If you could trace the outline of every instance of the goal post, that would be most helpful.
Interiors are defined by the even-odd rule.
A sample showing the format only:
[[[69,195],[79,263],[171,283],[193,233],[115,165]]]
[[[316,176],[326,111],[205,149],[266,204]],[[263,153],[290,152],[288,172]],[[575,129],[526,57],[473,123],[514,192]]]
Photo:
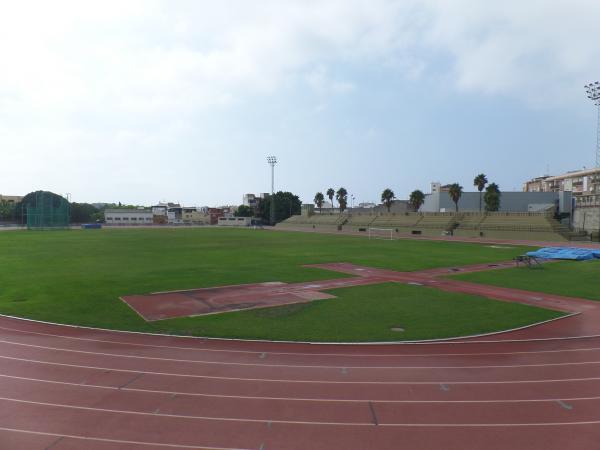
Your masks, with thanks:
[[[393,240],[393,232],[394,230],[390,228],[370,228],[372,227],[368,228],[368,232],[369,240],[373,239],[392,240]]]

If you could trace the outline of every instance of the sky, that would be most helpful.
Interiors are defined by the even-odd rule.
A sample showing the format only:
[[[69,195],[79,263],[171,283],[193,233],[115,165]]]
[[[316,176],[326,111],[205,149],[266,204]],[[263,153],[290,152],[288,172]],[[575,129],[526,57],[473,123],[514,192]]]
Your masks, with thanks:
[[[483,172],[503,190],[520,190],[525,179],[595,165],[596,109],[584,92],[583,84],[600,79],[600,2],[593,0],[468,1],[464,0],[232,0],[8,1],[0,1],[0,166],[0,195],[23,195],[38,188],[66,194],[75,202],[117,202],[149,205],[164,200],[192,206],[240,204],[243,194],[270,191],[270,170],[265,157],[276,155],[275,188],[296,193],[305,202],[311,202],[316,192],[344,186],[357,202],[378,201],[384,188],[390,187],[401,200],[416,188],[428,193],[431,181],[458,182],[470,191],[476,174]]]

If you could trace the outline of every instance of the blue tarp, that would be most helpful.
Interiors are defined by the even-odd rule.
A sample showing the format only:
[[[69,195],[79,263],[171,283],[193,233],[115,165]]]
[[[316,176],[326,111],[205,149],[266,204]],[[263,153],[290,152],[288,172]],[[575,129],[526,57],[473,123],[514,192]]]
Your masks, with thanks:
[[[538,250],[526,253],[530,256],[542,259],[554,259],[577,260],[588,260],[596,258],[600,258],[600,249],[592,249],[572,247],[546,247]]]

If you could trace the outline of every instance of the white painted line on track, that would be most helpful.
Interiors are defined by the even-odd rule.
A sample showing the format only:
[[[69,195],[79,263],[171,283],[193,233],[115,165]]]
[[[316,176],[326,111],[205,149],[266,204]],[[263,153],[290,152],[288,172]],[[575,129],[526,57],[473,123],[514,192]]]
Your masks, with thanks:
[[[51,322],[8,315],[0,313],[0,318],[4,318],[21,321],[48,325],[58,327],[65,327],[80,330],[88,330],[119,334],[129,334],[137,336],[164,337],[175,339],[191,339],[200,342],[223,342],[300,345],[329,346],[355,346],[382,345],[397,346],[412,345],[460,345],[498,343],[523,343],[578,340],[596,338],[600,338],[600,334],[592,335],[539,338],[492,340],[475,340],[481,338],[510,333],[535,327],[556,321],[570,318],[580,315],[582,312],[572,312],[562,316],[512,329],[473,335],[462,336],[425,340],[408,341],[358,342],[329,342],[295,341],[230,338],[220,338],[196,336],[185,336],[169,334],[109,329]]]
[[[600,377],[556,379],[518,380],[474,381],[362,381],[311,380],[276,379],[256,378],[228,377],[192,374],[182,374],[163,372],[158,372],[143,370],[125,369],[71,364],[4,356],[0,355],[0,359],[5,359],[45,365],[52,365],[62,367],[66,367],[128,373],[141,373],[149,375],[168,376],[186,378],[210,379],[234,381],[257,382],[323,384],[350,384],[365,385],[369,384],[376,385],[438,385],[442,383],[449,385],[510,384],[523,384],[546,383],[562,382],[585,381],[593,381],[600,380]]]
[[[228,422],[245,422],[266,424],[270,423],[302,425],[318,425],[341,426],[356,426],[361,427],[374,425],[370,422],[329,422],[307,421],[267,419],[238,418],[224,417],[199,416],[172,414],[168,414],[149,412],[121,410],[91,407],[34,401],[16,399],[4,397],[0,397],[0,401],[10,402],[40,406],[45,406],[88,411],[112,413],[113,414],[120,414],[144,416],[172,418],[178,419],[193,420],[219,421]]]
[[[25,334],[50,337],[62,339],[105,344],[111,344],[138,347],[201,352],[244,354],[254,354],[259,355],[263,353],[268,353],[272,355],[292,356],[335,357],[354,357],[367,358],[374,357],[397,358],[422,357],[487,356],[523,355],[553,353],[595,351],[600,351],[600,347],[549,350],[527,351],[503,352],[461,353],[434,353],[408,354],[364,353],[317,353],[295,352],[281,352],[253,350],[210,349],[195,347],[170,346],[166,345],[146,344],[132,342],[101,339],[96,339],[30,331],[4,327],[0,326],[0,330],[3,330]],[[474,342],[466,342],[471,344],[510,343],[515,343],[515,341],[506,340],[508,341]],[[600,335],[584,337],[585,338],[600,338]],[[164,336],[151,334],[148,336]],[[453,342],[450,344],[455,344],[459,342]],[[334,342],[330,345],[337,345]],[[169,336],[175,338],[179,336]]]
[[[360,370],[447,370],[469,369],[472,370],[483,369],[520,368],[553,367],[593,365],[600,364],[600,361],[563,362],[557,363],[525,364],[501,365],[427,366],[358,366],[306,365],[280,364],[258,363],[226,362],[215,361],[193,360],[131,355],[126,355],[111,353],[69,349],[32,344],[28,344],[0,339],[0,344],[5,344],[54,351],[83,354],[97,356],[104,356],[114,358],[121,358],[156,361],[188,363],[193,364],[199,364],[231,366],[256,367],[283,368],[303,369]]]
[[[172,444],[141,441],[121,440],[86,436],[44,432],[29,430],[10,428],[4,427],[0,427],[0,431],[10,432],[42,436],[57,437],[67,438],[76,440],[91,441],[129,445],[143,445],[170,448],[183,449],[206,450],[251,450],[253,449],[232,448],[216,447],[212,446],[196,445]]]
[[[401,400],[347,399],[313,398],[289,397],[249,396],[217,394],[197,393],[181,391],[163,390],[158,390],[111,386],[96,385],[41,379],[0,374],[0,377],[33,382],[71,386],[82,388],[98,389],[116,391],[125,391],[134,392],[142,394],[153,394],[176,395],[179,397],[198,397],[248,400],[304,402],[327,403],[349,403],[368,404],[369,402],[377,404],[472,404],[537,403],[552,403],[560,401],[591,401],[600,400],[600,396],[584,397],[570,397],[535,399],[504,399],[470,400],[465,399],[459,400]]]
[[[339,426],[342,427],[372,427],[376,426],[399,427],[465,427],[469,428],[476,427],[524,427],[584,425],[600,424],[600,420],[586,421],[560,422],[504,423],[380,423],[376,425],[372,422],[327,422],[282,420],[266,419],[232,418],[167,414],[107,409],[42,402],[22,400],[0,397],[0,401],[51,407],[118,414],[159,417],[164,417],[188,420],[197,420],[231,422],[239,422],[260,423],[265,424],[272,423],[292,425]]]
[[[167,390],[169,391],[125,387],[96,385],[41,379],[0,374],[0,377],[34,382],[72,386],[82,388],[100,389],[118,391],[127,391],[140,393],[157,394],[197,397],[220,398],[246,400],[258,400],[281,401],[334,403],[366,403],[370,402],[380,404],[394,403],[405,404],[419,404],[472,403],[476,404],[487,403],[495,404],[508,403],[548,403],[557,402],[561,400],[570,401],[589,401],[600,400],[600,397],[568,397],[540,399],[500,399],[478,400],[401,400],[347,399],[313,398],[289,397],[249,396],[199,393]]]

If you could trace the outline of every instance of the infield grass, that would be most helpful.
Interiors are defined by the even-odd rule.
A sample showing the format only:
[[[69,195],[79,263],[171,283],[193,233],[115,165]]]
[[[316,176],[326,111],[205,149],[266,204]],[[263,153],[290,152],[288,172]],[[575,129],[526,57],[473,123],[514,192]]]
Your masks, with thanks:
[[[473,273],[454,276],[452,278],[479,283],[511,288],[542,292],[573,297],[578,297],[593,300],[600,300],[600,260],[590,260],[588,261],[566,261],[554,262],[533,268],[523,267],[486,272]]]
[[[403,286],[370,286],[336,291],[337,299],[314,302],[285,314],[263,310],[147,323],[120,300],[119,296],[162,291],[272,281],[295,282],[327,279],[348,276],[320,269],[301,267],[305,264],[344,262],[404,271],[507,260],[529,249],[521,247],[499,248],[479,244],[407,240],[389,241],[371,241],[360,237],[291,232],[274,232],[246,229],[221,229],[211,228],[177,229],[79,230],[44,232],[22,231],[0,232],[0,313],[55,322],[124,330],[179,333],[211,336],[283,338],[286,332],[289,339],[352,340],[411,339],[461,335],[484,330],[493,331],[547,319],[558,314],[541,309],[474,298],[460,310],[458,295],[438,292],[418,297],[414,288]],[[427,312],[431,300],[436,306],[418,320],[407,313],[415,307]],[[457,311],[461,311],[472,324],[448,320]],[[403,333],[391,333],[388,328],[393,321],[406,329]],[[479,304],[484,305],[476,315]]]

